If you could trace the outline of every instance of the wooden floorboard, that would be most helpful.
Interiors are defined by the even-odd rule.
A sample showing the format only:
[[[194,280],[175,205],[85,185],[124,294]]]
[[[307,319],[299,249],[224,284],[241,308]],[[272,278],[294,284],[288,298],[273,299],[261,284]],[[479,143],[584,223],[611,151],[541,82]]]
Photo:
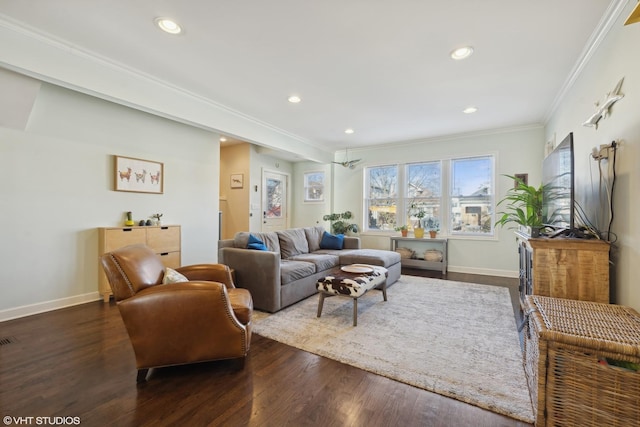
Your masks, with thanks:
[[[137,386],[134,355],[116,305],[99,301],[0,323],[0,339],[9,337],[11,342],[0,346],[0,417],[23,417],[38,417],[78,417],[82,426],[324,426],[526,426],[530,425],[469,405],[281,344],[254,334],[250,354],[242,370],[231,360],[151,370],[148,382]],[[510,287],[515,305],[517,301],[517,280],[449,273],[446,279]],[[441,277],[440,273],[418,270],[402,270],[406,274]]]

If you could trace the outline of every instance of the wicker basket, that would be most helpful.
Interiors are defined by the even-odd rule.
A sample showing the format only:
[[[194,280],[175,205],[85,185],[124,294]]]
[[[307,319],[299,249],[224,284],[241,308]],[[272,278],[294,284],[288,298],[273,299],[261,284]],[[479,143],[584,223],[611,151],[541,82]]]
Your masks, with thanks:
[[[537,426],[640,426],[640,371],[612,365],[618,362],[640,364],[640,315],[632,308],[615,305],[530,295],[525,300],[525,313],[528,317],[528,328],[524,333],[524,363]]]
[[[441,262],[443,258],[443,253],[439,250],[431,249],[429,249],[424,252],[424,260],[434,262]]]

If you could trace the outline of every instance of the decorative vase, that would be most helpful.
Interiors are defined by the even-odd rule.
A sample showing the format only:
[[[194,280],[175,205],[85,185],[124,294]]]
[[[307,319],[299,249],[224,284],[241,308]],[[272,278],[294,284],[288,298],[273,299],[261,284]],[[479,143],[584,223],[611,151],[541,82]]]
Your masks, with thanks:
[[[433,230],[429,230],[430,238],[436,238],[437,234],[437,231]]]
[[[128,226],[132,226],[135,224],[132,218],[132,213],[133,212],[130,211],[126,212],[126,216],[125,225]]]
[[[416,238],[420,238],[420,239],[424,237],[424,228],[414,228],[414,237]]]

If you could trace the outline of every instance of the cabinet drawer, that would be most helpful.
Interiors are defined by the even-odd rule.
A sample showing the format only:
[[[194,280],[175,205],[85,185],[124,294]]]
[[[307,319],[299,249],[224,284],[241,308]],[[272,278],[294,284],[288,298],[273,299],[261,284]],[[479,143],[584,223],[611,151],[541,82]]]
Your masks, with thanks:
[[[181,266],[181,261],[180,252],[161,252],[163,253],[158,253],[164,266],[175,269]]]
[[[147,228],[147,245],[157,253],[166,252],[171,252],[180,251],[180,226],[163,226],[157,227]]]
[[[104,232],[103,251],[108,252],[126,246],[136,244],[146,244],[146,234],[144,229],[140,228],[119,228],[117,229],[106,229]]]

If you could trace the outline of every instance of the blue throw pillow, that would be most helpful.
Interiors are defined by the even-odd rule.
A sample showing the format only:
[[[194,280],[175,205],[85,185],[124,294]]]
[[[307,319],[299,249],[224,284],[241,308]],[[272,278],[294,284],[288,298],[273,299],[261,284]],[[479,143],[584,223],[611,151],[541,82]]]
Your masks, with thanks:
[[[343,248],[344,234],[333,235],[325,231],[323,234],[320,244],[320,249],[334,249],[339,250]]]
[[[268,249],[264,243],[259,239],[252,234],[250,234],[248,240],[247,249],[251,249],[258,250],[267,251]]]

